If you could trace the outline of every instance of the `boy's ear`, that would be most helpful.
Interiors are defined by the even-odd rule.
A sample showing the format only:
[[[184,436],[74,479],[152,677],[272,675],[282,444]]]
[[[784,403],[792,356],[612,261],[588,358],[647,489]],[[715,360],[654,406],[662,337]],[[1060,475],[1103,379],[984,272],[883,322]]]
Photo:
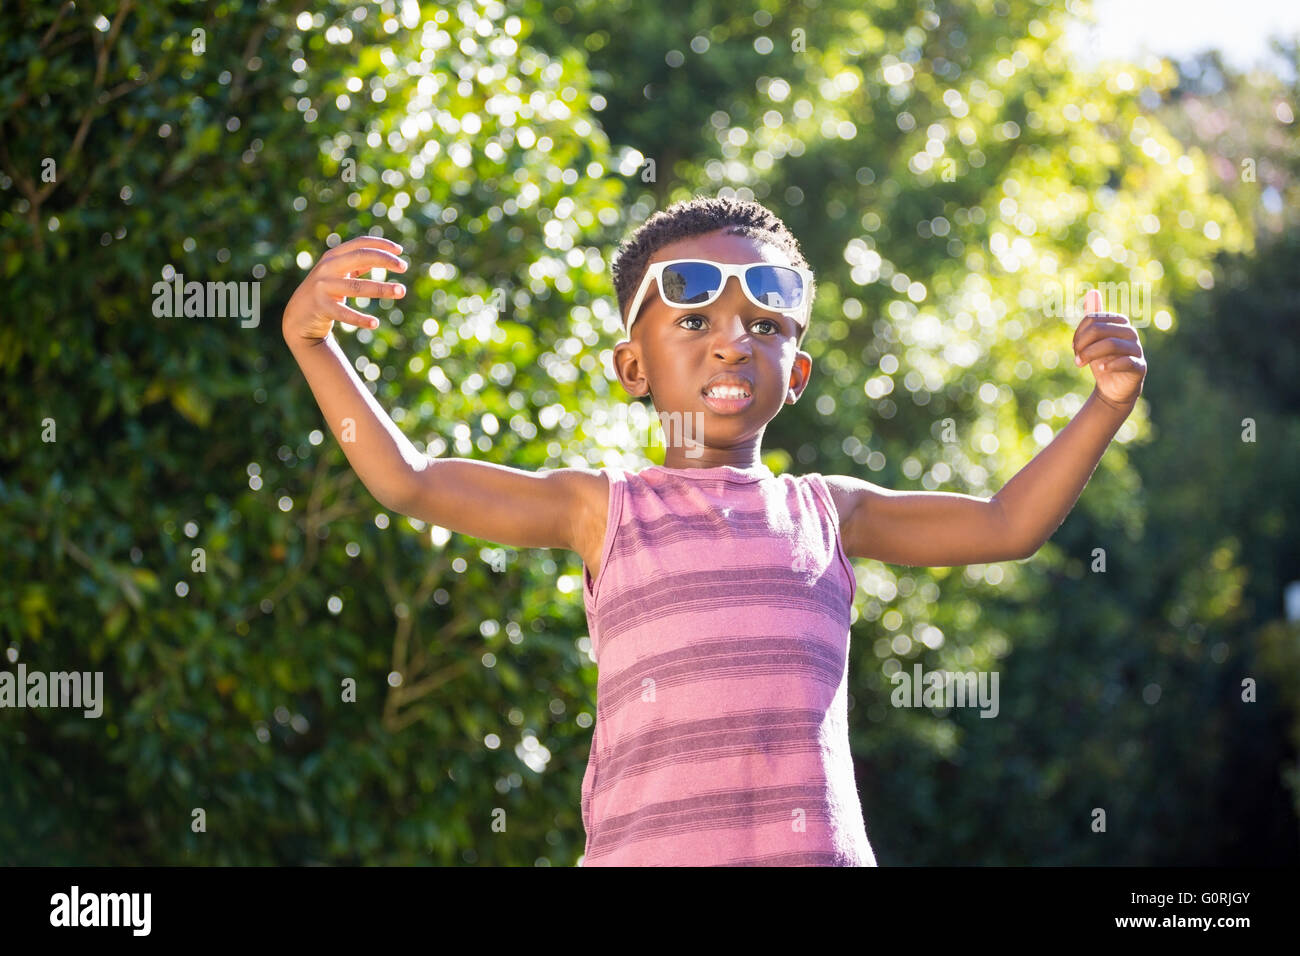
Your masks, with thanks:
[[[812,367],[811,354],[800,350],[796,355],[791,374],[790,383],[785,400],[786,404],[795,404],[806,388],[811,378]]]
[[[649,386],[640,362],[639,347],[631,341],[625,341],[617,344],[614,349],[612,359],[613,368],[625,390],[632,396],[640,398],[650,394]]]

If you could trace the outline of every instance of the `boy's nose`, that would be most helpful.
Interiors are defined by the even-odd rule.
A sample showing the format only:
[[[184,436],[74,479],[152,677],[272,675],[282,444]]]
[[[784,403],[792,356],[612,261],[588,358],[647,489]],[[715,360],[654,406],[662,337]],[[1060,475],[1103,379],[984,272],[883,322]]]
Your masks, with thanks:
[[[752,354],[753,345],[748,335],[743,316],[738,310],[727,310],[713,322],[713,335],[712,348],[716,357],[729,361],[742,361]]]
[[[739,277],[731,276],[715,306],[718,311],[718,320],[714,323],[715,327],[725,327],[730,335],[740,336],[746,333],[744,318],[750,303],[741,286]]]

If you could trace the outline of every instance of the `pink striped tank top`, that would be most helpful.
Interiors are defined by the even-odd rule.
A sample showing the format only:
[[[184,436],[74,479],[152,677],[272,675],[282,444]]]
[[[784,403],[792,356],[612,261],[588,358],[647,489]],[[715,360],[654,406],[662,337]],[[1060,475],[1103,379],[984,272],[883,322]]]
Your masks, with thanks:
[[[778,476],[762,465],[677,469],[655,466],[633,473],[604,468],[611,492],[600,569],[594,582],[584,564],[584,601],[598,673],[597,712],[580,805],[587,835],[583,865],[874,865],[851,762],[847,721],[847,661],[851,604],[857,581],[840,541],[838,515],[822,475]]]

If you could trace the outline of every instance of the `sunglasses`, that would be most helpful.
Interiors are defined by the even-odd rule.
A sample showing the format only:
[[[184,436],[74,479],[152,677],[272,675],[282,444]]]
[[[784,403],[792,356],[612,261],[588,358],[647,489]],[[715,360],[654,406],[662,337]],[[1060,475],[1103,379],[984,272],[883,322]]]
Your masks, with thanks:
[[[730,264],[698,259],[679,259],[656,262],[650,265],[629,310],[626,328],[629,333],[652,281],[658,284],[660,299],[673,308],[705,307],[719,299],[730,276],[738,276],[746,297],[757,306],[771,311],[794,313],[802,331],[807,328],[811,302],[810,295],[813,273],[805,268],[765,263]]]

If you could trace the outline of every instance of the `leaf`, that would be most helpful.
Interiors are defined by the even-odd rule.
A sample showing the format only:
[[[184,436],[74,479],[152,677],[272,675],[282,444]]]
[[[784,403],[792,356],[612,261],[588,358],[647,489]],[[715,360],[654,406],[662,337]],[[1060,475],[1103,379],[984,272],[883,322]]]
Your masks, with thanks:
[[[130,614],[125,605],[118,603],[104,621],[104,632],[107,637],[114,640],[122,631]]]
[[[159,580],[156,573],[146,568],[135,568],[130,571],[131,576],[140,589],[147,592],[157,592],[159,589]]]
[[[277,685],[284,689],[292,689],[293,683],[293,674],[290,662],[282,658],[274,660],[271,666],[271,674]]]
[[[194,424],[206,428],[210,423],[212,411],[212,400],[202,392],[194,385],[187,383],[172,393],[172,404],[181,415]]]
[[[42,635],[43,621],[53,621],[53,616],[47,595],[44,587],[40,585],[29,585],[19,602],[19,609],[24,619],[27,632],[33,635],[38,641]]]

